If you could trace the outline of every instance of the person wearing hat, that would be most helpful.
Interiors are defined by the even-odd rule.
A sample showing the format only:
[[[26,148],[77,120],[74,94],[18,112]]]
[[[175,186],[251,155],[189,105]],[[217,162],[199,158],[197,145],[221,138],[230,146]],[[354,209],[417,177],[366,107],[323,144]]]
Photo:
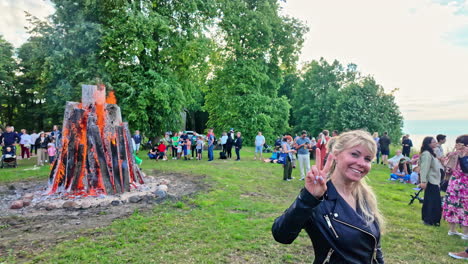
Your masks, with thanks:
[[[226,155],[228,159],[231,159],[232,157],[232,150],[233,144],[235,139],[234,130],[232,127],[228,133],[227,132],[226,149]]]

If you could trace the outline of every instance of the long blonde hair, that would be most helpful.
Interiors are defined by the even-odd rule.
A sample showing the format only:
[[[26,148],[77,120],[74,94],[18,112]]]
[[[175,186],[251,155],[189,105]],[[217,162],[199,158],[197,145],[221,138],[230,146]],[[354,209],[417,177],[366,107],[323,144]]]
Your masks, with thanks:
[[[357,182],[353,193],[358,205],[361,210],[366,221],[369,224],[376,221],[382,231],[384,227],[385,222],[383,216],[378,208],[376,197],[371,187],[366,183],[367,179],[365,178]],[[335,155],[340,153],[345,150],[360,145],[366,147],[370,152],[373,158],[378,150],[375,142],[371,135],[367,132],[362,130],[356,130],[343,133],[336,138],[331,146],[332,148],[328,150]],[[329,176],[332,174],[336,167],[336,162],[334,159],[332,165]]]

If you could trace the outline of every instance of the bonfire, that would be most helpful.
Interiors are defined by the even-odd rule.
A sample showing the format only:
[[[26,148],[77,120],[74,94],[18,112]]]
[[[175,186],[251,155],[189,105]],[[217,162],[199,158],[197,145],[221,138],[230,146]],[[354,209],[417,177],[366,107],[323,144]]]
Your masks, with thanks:
[[[82,85],[82,103],[67,102],[64,115],[62,137],[57,158],[52,165],[49,181],[48,195],[56,194],[74,196],[94,196],[123,193],[144,183],[142,174],[134,159],[130,132],[127,123],[122,122],[121,112],[116,103],[112,90],[106,98],[106,90],[104,85]]]

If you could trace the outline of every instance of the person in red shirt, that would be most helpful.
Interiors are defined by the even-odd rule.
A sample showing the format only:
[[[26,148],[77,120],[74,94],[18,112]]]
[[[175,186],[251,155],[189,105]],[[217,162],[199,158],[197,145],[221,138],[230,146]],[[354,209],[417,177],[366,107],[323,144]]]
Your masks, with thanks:
[[[158,151],[159,155],[157,156],[156,160],[161,159],[165,161],[166,159],[167,161],[166,152],[166,146],[163,142],[162,139],[159,143],[158,147]]]
[[[327,147],[327,143],[328,143],[330,139],[329,132],[328,130],[323,130],[321,134],[320,136],[319,134],[318,140],[316,146],[321,152],[321,161],[320,159],[321,164],[324,164],[324,162],[326,155],[328,152]],[[316,161],[317,165],[319,161]]]

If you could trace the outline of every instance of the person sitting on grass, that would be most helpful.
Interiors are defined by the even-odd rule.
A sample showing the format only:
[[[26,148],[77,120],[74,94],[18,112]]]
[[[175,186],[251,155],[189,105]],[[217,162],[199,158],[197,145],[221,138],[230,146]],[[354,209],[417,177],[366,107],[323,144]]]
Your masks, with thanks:
[[[166,146],[162,140],[161,139],[157,148],[158,152],[158,156],[156,157],[156,161],[160,159],[165,160],[163,161],[167,160],[166,153]]]
[[[397,165],[398,165],[401,159],[406,157],[402,154],[402,150],[401,149],[397,149],[399,150],[396,150],[395,154],[392,158],[388,160],[388,165],[390,169],[392,169]]]
[[[271,157],[267,159],[264,159],[264,162],[269,163],[277,163],[278,161],[279,156],[279,152],[278,152],[277,148],[275,148],[272,153]]]
[[[391,174],[390,175],[390,179],[393,180],[400,180],[400,182],[408,182],[410,179],[410,175],[408,172],[407,163],[405,158],[401,158],[399,162],[393,169]]]
[[[419,173],[420,169],[417,165],[416,167],[414,167],[410,177],[410,181],[412,185],[413,184],[417,185],[419,182]]]
[[[148,153],[149,160],[150,159],[156,159],[158,155],[158,148],[157,146],[153,146],[153,147]]]

